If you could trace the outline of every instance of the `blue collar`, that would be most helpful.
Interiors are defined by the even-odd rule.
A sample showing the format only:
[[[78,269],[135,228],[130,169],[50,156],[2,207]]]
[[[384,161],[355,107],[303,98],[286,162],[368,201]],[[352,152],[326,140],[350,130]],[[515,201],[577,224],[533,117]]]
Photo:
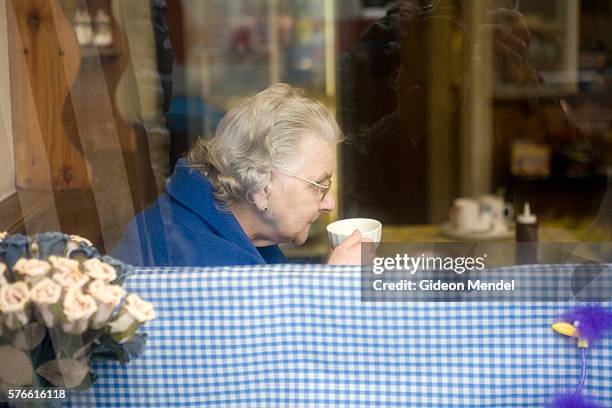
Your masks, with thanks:
[[[194,168],[190,167],[185,159],[181,159],[177,162],[173,175],[167,180],[165,188],[167,193],[174,199],[198,215],[210,228],[215,234],[237,244],[241,248],[247,249],[264,263],[265,262],[234,216],[229,210],[221,211],[217,208],[211,183]]]

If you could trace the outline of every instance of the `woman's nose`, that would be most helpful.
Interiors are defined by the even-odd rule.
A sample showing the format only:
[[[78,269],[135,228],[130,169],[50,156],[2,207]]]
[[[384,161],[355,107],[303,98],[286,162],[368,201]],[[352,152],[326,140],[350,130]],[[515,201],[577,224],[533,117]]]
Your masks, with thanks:
[[[333,194],[326,194],[325,198],[321,201],[320,210],[321,211],[330,212],[334,210],[335,208],[335,201],[332,195]]]

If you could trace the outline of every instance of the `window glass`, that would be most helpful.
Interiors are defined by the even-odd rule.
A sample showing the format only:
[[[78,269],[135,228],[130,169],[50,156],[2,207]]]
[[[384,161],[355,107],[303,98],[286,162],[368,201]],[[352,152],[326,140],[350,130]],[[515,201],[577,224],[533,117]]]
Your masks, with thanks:
[[[49,10],[31,11],[27,1],[2,1],[7,13],[0,32],[0,53],[6,43],[8,58],[2,58],[2,69],[10,73],[10,84],[2,79],[1,161],[12,165],[2,167],[0,199],[13,194],[21,201],[21,213],[4,213],[6,221],[28,215],[26,223],[5,222],[0,229],[13,228],[29,233],[58,228],[85,236],[109,254],[120,243],[131,220],[166,193],[170,177],[197,142],[213,140],[223,117],[250,97],[279,81],[301,89],[334,113],[343,135],[330,163],[332,186],[316,216],[305,215],[309,228],[305,245],[296,246],[283,234],[264,242],[288,244],[282,248],[290,258],[325,260],[330,252],[325,226],[331,221],[351,217],[374,218],[383,223],[383,239],[413,241],[448,239],[458,198],[473,199],[481,209],[498,206],[505,235],[498,238],[512,240],[514,217],[529,203],[547,236],[582,241],[610,239],[610,170],[612,166],[612,6],[608,0],[483,0],[399,0],[247,0],[53,1]],[[303,157],[252,169],[252,180],[270,180],[274,166],[296,167],[289,174],[310,180],[322,169],[301,167]],[[256,182],[241,195],[245,204],[258,205]],[[31,210],[47,198],[53,211]],[[254,129],[244,137],[257,137],[259,122],[243,124]],[[202,163],[198,170],[202,177],[212,177]],[[300,189],[319,191],[304,182]],[[288,146],[273,148],[275,155]]]

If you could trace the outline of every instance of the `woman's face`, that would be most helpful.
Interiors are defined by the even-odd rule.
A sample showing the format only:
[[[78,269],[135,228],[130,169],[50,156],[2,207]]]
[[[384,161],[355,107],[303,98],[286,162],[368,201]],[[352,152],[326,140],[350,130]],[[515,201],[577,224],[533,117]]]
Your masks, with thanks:
[[[332,211],[335,207],[335,203],[331,193],[327,193],[324,198],[320,188],[296,177],[300,177],[326,186],[330,183],[333,167],[333,145],[319,137],[312,136],[302,138],[298,153],[303,163],[293,174],[295,177],[274,171],[270,182],[269,205],[267,220],[271,224],[274,242],[293,242],[297,245],[303,244],[307,239],[311,224],[316,221],[322,212]]]

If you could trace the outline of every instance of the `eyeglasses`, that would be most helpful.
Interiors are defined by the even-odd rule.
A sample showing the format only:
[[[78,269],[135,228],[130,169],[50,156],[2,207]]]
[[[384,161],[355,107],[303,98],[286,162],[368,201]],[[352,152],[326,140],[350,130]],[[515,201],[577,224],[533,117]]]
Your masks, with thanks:
[[[276,171],[287,176],[296,178],[319,188],[319,194],[321,194],[321,201],[323,201],[330,190],[331,188],[332,182],[333,181],[329,180],[329,184],[326,186],[310,180],[296,175],[285,172],[281,170],[276,169]]]

